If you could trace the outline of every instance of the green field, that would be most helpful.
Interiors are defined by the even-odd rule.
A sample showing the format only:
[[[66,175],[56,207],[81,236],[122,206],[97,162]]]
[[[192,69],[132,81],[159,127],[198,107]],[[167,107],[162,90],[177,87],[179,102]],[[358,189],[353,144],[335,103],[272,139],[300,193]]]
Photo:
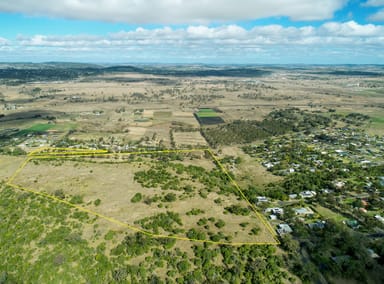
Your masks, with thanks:
[[[34,124],[34,125],[24,130],[24,131],[29,133],[34,132],[44,132],[48,130],[53,128],[56,125],[52,124]]]
[[[217,112],[213,109],[209,108],[205,108],[201,109],[198,109],[200,110],[196,113],[197,117],[201,118],[208,117],[217,117],[219,116]]]
[[[37,123],[21,131],[21,132],[26,133],[41,133],[45,132],[49,130],[66,131],[73,129],[75,129],[77,125],[73,123],[50,124],[46,123]]]
[[[384,124],[384,116],[379,117],[375,116],[377,117],[372,117],[371,119],[372,123],[379,124]]]
[[[316,211],[323,217],[327,219],[331,219],[337,222],[341,222],[347,219],[347,218],[327,208],[323,207],[319,205],[318,204],[315,208]]]

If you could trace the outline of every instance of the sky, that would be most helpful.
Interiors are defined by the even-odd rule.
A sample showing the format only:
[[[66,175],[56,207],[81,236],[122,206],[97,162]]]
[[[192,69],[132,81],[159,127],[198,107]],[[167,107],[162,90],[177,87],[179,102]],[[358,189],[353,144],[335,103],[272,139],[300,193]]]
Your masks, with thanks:
[[[0,0],[0,62],[45,62],[50,61],[108,63],[171,63],[240,64],[384,64],[384,0],[171,0]]]

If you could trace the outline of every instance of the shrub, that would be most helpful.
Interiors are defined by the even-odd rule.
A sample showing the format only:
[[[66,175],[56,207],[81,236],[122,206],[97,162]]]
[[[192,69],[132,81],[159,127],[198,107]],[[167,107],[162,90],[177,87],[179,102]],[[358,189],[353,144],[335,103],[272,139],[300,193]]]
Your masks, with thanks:
[[[71,198],[70,203],[75,204],[81,204],[85,201],[83,201],[83,197],[80,195],[75,195]]]
[[[221,219],[219,219],[215,224],[216,227],[220,229],[221,228],[225,226],[225,222]]]
[[[164,197],[163,201],[166,202],[172,202],[176,201],[176,194],[172,193],[167,193]]]
[[[137,193],[131,198],[131,202],[134,203],[140,202],[142,199],[142,195],[141,193]]]

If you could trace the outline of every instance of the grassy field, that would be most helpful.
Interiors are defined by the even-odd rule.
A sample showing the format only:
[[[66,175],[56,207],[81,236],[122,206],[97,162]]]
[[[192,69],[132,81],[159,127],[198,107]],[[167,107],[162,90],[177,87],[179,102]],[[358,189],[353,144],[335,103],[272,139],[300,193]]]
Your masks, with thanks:
[[[384,116],[374,116],[376,117],[372,117],[371,122],[375,124],[379,124],[384,125]]]
[[[323,217],[327,219],[331,219],[338,222],[342,222],[343,221],[348,219],[346,218],[340,214],[337,213],[327,208],[323,207],[319,205],[318,204],[315,208],[316,211]]]
[[[51,129],[54,128],[54,124],[47,124],[37,123],[39,124],[34,124],[34,125],[24,130],[24,131],[29,132],[46,132],[46,131]]]
[[[169,164],[141,156],[138,161],[133,162],[110,160],[98,160],[90,159],[86,161],[52,160],[33,160],[28,163],[15,180],[16,184],[38,191],[47,193],[52,196],[61,196],[61,198],[68,198],[70,202],[123,223],[160,234],[192,238],[189,232],[195,230],[200,232],[213,240],[237,243],[269,243],[274,242],[273,236],[256,214],[249,209],[246,201],[238,197],[235,189],[225,181],[226,192],[221,187],[208,188],[204,182],[200,182],[188,169],[202,167],[207,163],[207,159],[202,157],[191,160],[187,157],[188,164],[173,162]],[[174,225],[171,230],[162,227],[153,229],[151,223],[171,213],[180,217],[180,222]],[[234,206],[239,206],[233,209],[244,208],[245,214],[230,213],[226,208]],[[206,180],[215,172],[215,168],[202,170],[201,175],[206,175]],[[142,173],[143,179],[154,178],[146,183],[138,182],[136,178],[138,173]],[[163,176],[170,176],[162,183],[155,183]],[[132,201],[138,193],[141,197],[138,202]],[[257,233],[253,232],[257,227]]]
[[[196,113],[197,117],[201,118],[214,117],[218,117],[219,115],[214,109],[208,108],[201,108],[203,109],[198,109],[200,110]]]
[[[371,115],[371,117],[369,127],[368,126],[367,131],[369,134],[378,135],[383,135],[384,133],[384,116],[382,116],[382,114],[376,112]]]

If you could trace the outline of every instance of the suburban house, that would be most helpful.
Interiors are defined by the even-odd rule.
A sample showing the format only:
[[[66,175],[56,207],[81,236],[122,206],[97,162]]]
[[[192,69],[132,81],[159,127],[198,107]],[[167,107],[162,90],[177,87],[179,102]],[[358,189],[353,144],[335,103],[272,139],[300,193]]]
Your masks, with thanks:
[[[303,208],[296,208],[292,210],[294,211],[296,215],[302,216],[306,216],[313,215],[314,213],[310,208],[306,207],[301,207]]]
[[[279,224],[277,230],[277,232],[280,236],[288,233],[292,233],[293,231],[291,227],[287,224]]]

